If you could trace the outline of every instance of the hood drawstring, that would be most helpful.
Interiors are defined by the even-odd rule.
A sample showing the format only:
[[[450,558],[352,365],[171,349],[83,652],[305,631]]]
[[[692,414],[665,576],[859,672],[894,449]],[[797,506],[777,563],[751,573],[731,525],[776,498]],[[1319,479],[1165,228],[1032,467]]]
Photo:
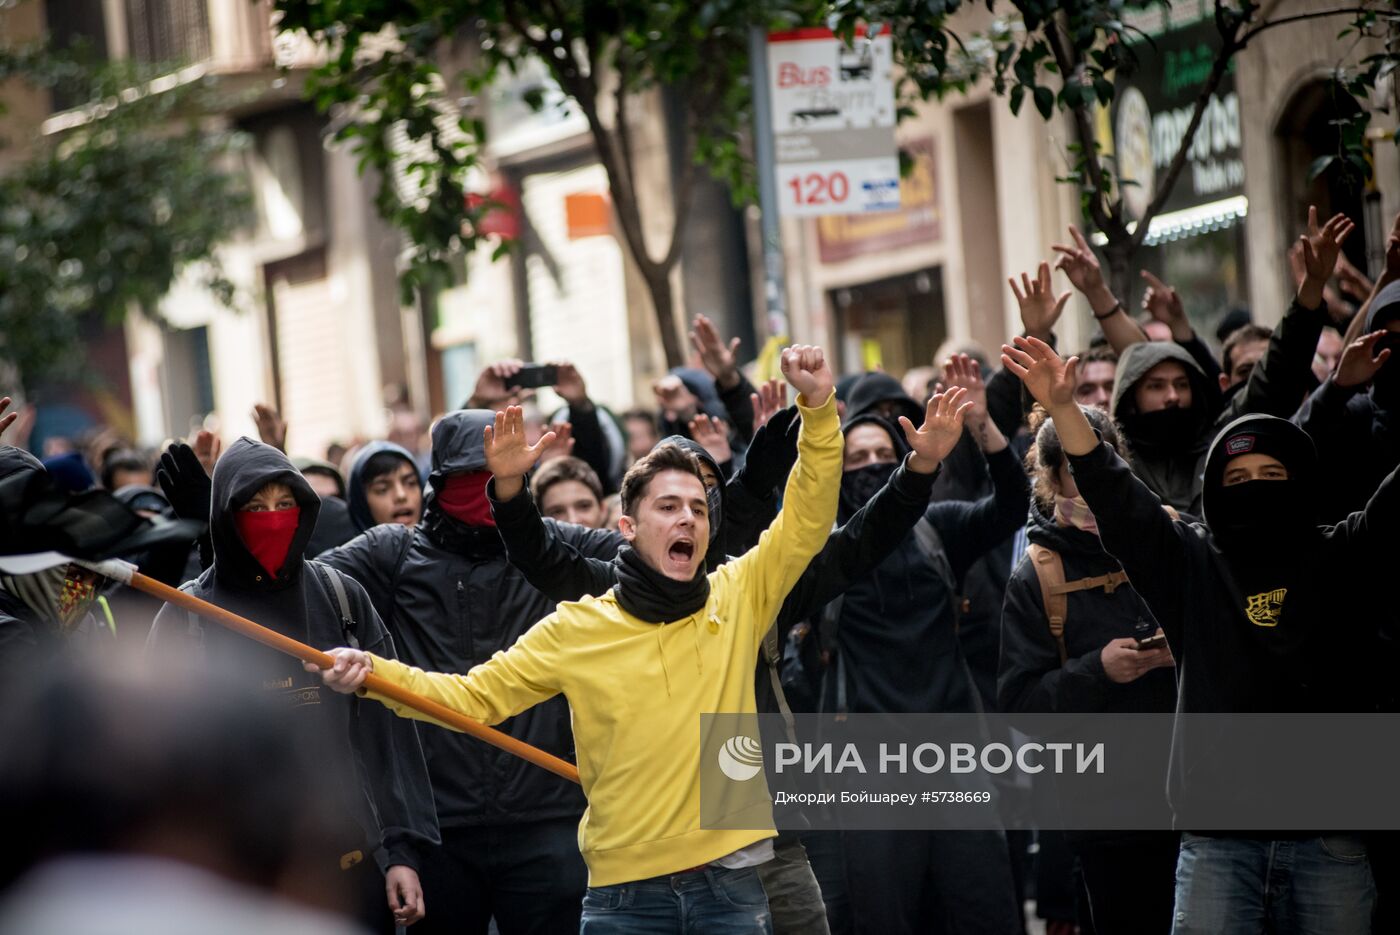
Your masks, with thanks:
[[[688,624],[691,631],[697,669],[697,673],[703,673],[703,657],[700,646],[698,628],[699,611],[682,620],[656,626],[656,630],[658,649],[667,696],[671,697],[671,692],[669,680],[669,671],[666,661],[662,632],[666,626]],[[713,630],[717,632],[718,624],[718,617],[713,613],[708,615]]]
[[[658,651],[663,671],[663,675],[667,696],[671,697],[671,691],[669,681],[669,672],[666,663],[664,648],[661,635],[664,624],[656,626],[656,631],[658,646]]]

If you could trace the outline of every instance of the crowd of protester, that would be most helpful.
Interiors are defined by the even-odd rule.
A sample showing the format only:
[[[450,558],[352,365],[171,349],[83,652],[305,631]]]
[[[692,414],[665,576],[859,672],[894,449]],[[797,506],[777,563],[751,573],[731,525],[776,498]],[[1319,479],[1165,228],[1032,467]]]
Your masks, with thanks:
[[[13,823],[40,814],[51,827],[8,853],[0,885],[0,931],[78,931],[94,901],[64,898],[90,873],[110,873],[113,919],[166,900],[150,879],[181,888],[170,931],[201,911],[271,931],[381,931],[411,924],[413,933],[557,932],[1024,933],[1030,896],[1050,935],[1400,932],[1400,855],[1390,835],[1358,832],[1099,831],[709,831],[698,826],[692,725],[702,710],[855,714],[1394,712],[1394,613],[1380,589],[1343,587],[1343,580],[1381,580],[1395,538],[1400,447],[1400,217],[1388,236],[1383,274],[1372,284],[1340,252],[1354,224],[1312,212],[1288,259],[1297,292],[1272,329],[1231,312],[1211,345],[1197,333],[1175,289],[1145,271],[1141,315],[1130,314],[1077,229],[1036,269],[1010,279],[1024,331],[996,353],[964,346],[905,374],[834,374],[820,348],[785,350],[781,380],[750,382],[737,346],[701,316],[693,324],[694,363],[656,381],[654,407],[614,412],[590,396],[583,374],[568,361],[554,361],[556,412],[519,387],[520,360],[487,366],[463,406],[425,425],[395,409],[385,437],[289,459],[287,424],[267,405],[253,412],[259,436],[223,444],[211,431],[146,452],[106,431],[24,452],[29,412],[0,417],[0,489],[110,497],[138,516],[204,531],[150,537],[124,555],[153,577],[335,655],[324,673],[70,566],[0,576],[0,664],[54,719],[24,723],[0,757],[0,802]],[[371,671],[578,765],[582,786],[425,719],[384,696],[354,694]],[[1180,721],[1162,783],[1178,805],[1210,778],[1210,745],[1186,741]],[[91,647],[131,647],[166,671],[205,673],[217,687],[93,669]],[[1089,305],[1098,328],[1086,348],[1061,347],[1055,329],[1073,293],[1053,288],[1058,271]],[[173,706],[223,741],[168,716]]]

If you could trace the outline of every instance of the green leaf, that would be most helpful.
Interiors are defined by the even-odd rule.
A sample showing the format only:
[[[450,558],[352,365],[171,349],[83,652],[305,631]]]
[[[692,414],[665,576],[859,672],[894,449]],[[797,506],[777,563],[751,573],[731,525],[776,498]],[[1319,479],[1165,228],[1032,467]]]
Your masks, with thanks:
[[[1011,89],[1009,105],[1013,115],[1019,115],[1024,100],[1025,86],[1021,84],[1017,84]]]
[[[1315,159],[1310,163],[1307,176],[1310,182],[1316,179],[1324,173],[1337,159],[1337,155],[1325,155]]]
[[[1055,96],[1049,88],[1042,86],[1035,86],[1033,92],[1035,105],[1043,118],[1048,120],[1051,116],[1053,112]]]

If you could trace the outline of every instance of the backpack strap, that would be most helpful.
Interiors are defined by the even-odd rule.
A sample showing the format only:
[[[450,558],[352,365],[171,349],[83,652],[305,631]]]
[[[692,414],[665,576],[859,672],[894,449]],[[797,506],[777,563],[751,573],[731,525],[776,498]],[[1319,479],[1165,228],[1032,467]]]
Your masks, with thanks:
[[[775,622],[766,632],[761,643],[763,659],[767,668],[771,685],[779,711],[783,717],[789,742],[798,743],[794,716],[783,689],[779,667],[780,653],[778,630]]]
[[[384,627],[389,630],[393,625],[392,620],[397,607],[398,597],[398,588],[402,572],[408,553],[412,546],[416,532],[414,528],[410,527],[402,542],[389,583],[390,604],[383,622]]]
[[[345,645],[354,649],[360,649],[360,644],[354,632],[355,623],[341,571],[315,561],[309,563],[314,566],[323,580],[327,583],[333,594],[339,610],[342,633],[345,639]]]
[[[1064,636],[1064,630],[1068,604],[1063,562],[1058,553],[1042,545],[1031,543],[1026,549],[1039,584],[1050,631],[1056,642],[1062,666],[1068,657]]]

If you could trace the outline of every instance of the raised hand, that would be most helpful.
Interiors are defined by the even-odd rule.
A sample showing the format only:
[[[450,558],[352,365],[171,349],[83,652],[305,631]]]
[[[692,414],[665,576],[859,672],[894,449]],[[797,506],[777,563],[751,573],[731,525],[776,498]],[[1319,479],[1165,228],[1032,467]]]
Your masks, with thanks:
[[[1010,277],[1008,281],[1018,303],[1023,327],[1026,333],[1048,341],[1072,292],[1067,290],[1057,298],[1053,292],[1049,262],[1042,261],[1039,265],[1035,279],[1031,279],[1026,273],[1021,273],[1021,288],[1018,287],[1015,277]]]
[[[966,400],[970,405],[965,418],[968,425],[981,425],[988,417],[986,389],[979,366],[968,354],[955,354],[948,358],[943,367],[939,391],[961,387],[967,392]]]
[[[1194,333],[1177,290],[1169,286],[1149,271],[1141,270],[1141,277],[1149,284],[1142,301],[1142,308],[1148,312],[1152,318],[1167,325],[1171,329],[1173,340],[1184,341],[1189,340]]]
[[[786,379],[802,396],[807,406],[820,406],[826,403],[831,396],[834,388],[834,378],[825,360],[823,350],[818,346],[794,345],[782,350],[780,368]]]
[[[0,399],[0,436],[3,436],[4,431],[9,428],[12,424],[18,420],[19,412],[12,412],[5,415],[5,410],[12,404],[12,397],[7,396]]]
[[[1383,329],[1365,335],[1350,343],[1344,350],[1338,364],[1333,380],[1340,387],[1359,387],[1368,384],[1391,356],[1391,348],[1384,348],[1378,353],[1374,352],[1376,343],[1391,332]]]
[[[527,394],[518,387],[507,387],[505,381],[516,374],[523,366],[523,362],[517,359],[508,359],[491,365],[483,369],[479,375],[472,394],[464,408],[490,409],[498,412],[503,411],[507,406],[517,404],[523,401]]]
[[[1067,361],[1062,360],[1048,344],[1037,339],[1017,336],[1013,340],[1013,345],[1003,345],[1001,358],[1004,366],[1020,378],[1035,400],[1053,414],[1068,407],[1076,407],[1073,392],[1076,381],[1078,358],[1073,356]]]
[[[667,421],[687,421],[696,414],[699,407],[699,399],[687,389],[680,377],[674,374],[669,374],[656,381],[653,385],[653,392],[657,400],[658,405]]]
[[[265,404],[259,403],[254,406],[252,415],[260,438],[262,442],[285,452],[285,446],[287,426],[275,409]]]
[[[571,456],[573,452],[576,441],[573,437],[571,423],[566,422],[552,423],[552,430],[555,437],[542,452],[538,460],[541,462],[555,458]]]
[[[749,396],[754,413],[754,430],[766,425],[775,413],[787,407],[787,384],[780,380],[774,379],[765,382],[758,387],[758,392]]]
[[[699,413],[689,424],[690,437],[704,448],[717,463],[722,464],[732,459],[732,451],[729,441],[729,428],[723,420]]]
[[[212,477],[215,465],[222,452],[222,440],[212,432],[205,430],[200,430],[196,434],[191,447],[194,453],[207,476]]]
[[[181,518],[207,523],[210,517],[212,493],[211,478],[196,449],[185,443],[178,442],[169,446],[160,457],[156,475],[157,482],[177,515]]]
[[[1305,277],[1298,290],[1298,302],[1306,308],[1316,308],[1322,301],[1324,288],[1335,271],[1342,244],[1356,227],[1344,214],[1335,214],[1323,227],[1318,228],[1316,206],[1309,206],[1307,232],[1299,237]]]
[[[553,361],[549,363],[557,368],[557,381],[553,388],[557,394],[571,406],[577,406],[589,401],[585,382],[574,365],[567,361]]]
[[[907,416],[900,416],[898,421],[913,452],[910,462],[910,469],[923,473],[931,473],[956,445],[962,433],[965,419],[973,404],[968,398],[968,389],[956,386],[947,392],[934,394],[927,402],[923,424],[916,429]]]
[[[557,437],[556,431],[548,431],[533,445],[527,444],[523,413],[520,406],[509,406],[505,410],[496,413],[494,426],[489,425],[484,428],[486,467],[496,477],[498,493],[503,479],[522,478],[539,460],[542,453]]]
[[[1087,296],[1106,287],[1099,261],[1085,238],[1075,225],[1068,226],[1073,244],[1052,244],[1052,249],[1061,255],[1055,265],[1055,269],[1063,271],[1078,290]]]
[[[696,315],[690,337],[693,346],[700,356],[703,366],[714,377],[720,389],[729,389],[738,384],[740,376],[737,367],[735,354],[740,344],[739,337],[732,338],[727,347],[712,322],[705,315]]]

